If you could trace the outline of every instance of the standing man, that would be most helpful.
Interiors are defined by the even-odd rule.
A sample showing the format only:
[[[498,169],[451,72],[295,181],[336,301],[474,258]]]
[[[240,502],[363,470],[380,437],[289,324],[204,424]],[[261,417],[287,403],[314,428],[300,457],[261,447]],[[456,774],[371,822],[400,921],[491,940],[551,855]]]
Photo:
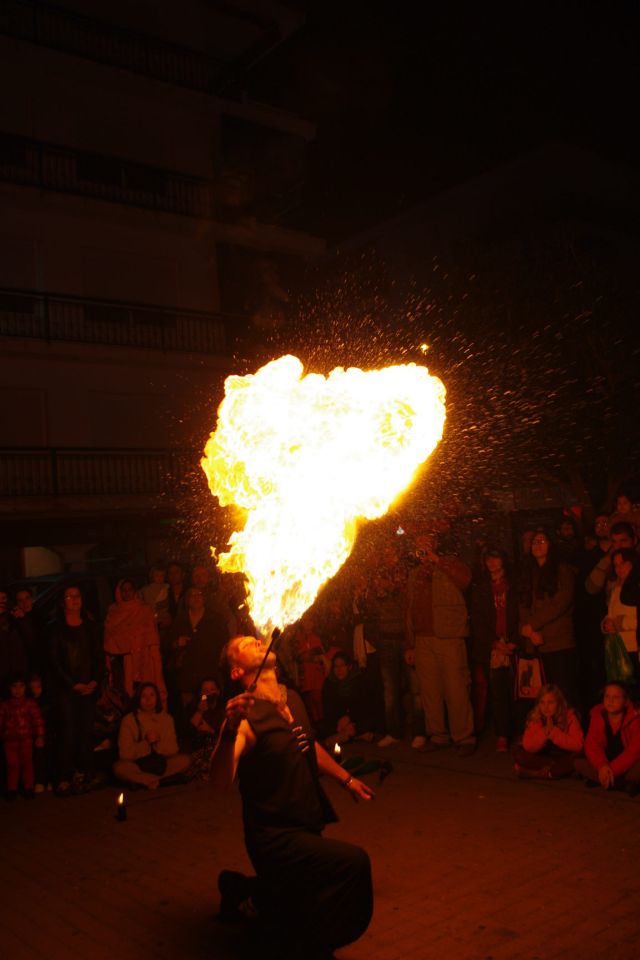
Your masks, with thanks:
[[[476,744],[470,695],[470,676],[465,639],[468,633],[468,613],[463,593],[472,578],[469,568],[460,559],[438,555],[435,536],[421,535],[416,538],[416,558],[419,562],[409,577],[407,596],[407,654],[409,662],[414,659],[428,738],[423,752],[446,747],[452,740],[460,757],[473,755]]]
[[[213,781],[219,786],[230,786],[237,772],[242,799],[246,848],[258,875],[253,879],[225,871],[220,875],[221,915],[230,917],[249,906],[261,919],[275,922],[278,929],[278,958],[290,960],[319,960],[331,957],[333,950],[359,938],[370,923],[373,905],[370,860],[364,849],[349,843],[321,837],[324,826],[337,818],[318,780],[321,772],[338,781],[354,800],[370,800],[374,793],[335,762],[315,740],[300,696],[278,684],[275,670],[276,654],[270,653],[253,689],[265,652],[262,641],[245,636],[232,639],[223,650],[223,663],[232,679],[244,691],[227,702],[225,723],[212,762]]]

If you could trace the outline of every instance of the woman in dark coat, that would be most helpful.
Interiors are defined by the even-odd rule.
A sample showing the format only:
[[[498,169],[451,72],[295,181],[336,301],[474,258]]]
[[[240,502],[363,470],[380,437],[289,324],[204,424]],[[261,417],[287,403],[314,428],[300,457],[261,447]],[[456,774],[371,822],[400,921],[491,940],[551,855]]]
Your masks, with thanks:
[[[100,631],[96,624],[84,611],[82,595],[78,586],[70,585],[64,589],[61,612],[52,629],[50,648],[51,673],[57,718],[58,750],[57,792],[61,795],[70,793],[72,781],[75,790],[81,791],[89,786],[93,769],[93,732],[97,698],[104,667]]]
[[[519,614],[517,593],[506,554],[498,548],[488,548],[484,553],[482,562],[483,572],[473,591],[471,609],[472,640],[471,657],[474,664],[474,680],[476,684],[488,681],[491,694],[492,712],[497,740],[496,747],[499,752],[505,752],[514,727],[513,678],[513,661],[518,639]]]
[[[573,612],[575,585],[575,574],[568,565],[558,561],[555,545],[543,529],[537,529],[531,541],[531,552],[523,568],[520,586],[520,633],[526,642],[526,653],[540,657],[543,665],[546,682],[557,685],[563,692],[568,702],[572,704],[577,702],[577,660],[573,624]]]

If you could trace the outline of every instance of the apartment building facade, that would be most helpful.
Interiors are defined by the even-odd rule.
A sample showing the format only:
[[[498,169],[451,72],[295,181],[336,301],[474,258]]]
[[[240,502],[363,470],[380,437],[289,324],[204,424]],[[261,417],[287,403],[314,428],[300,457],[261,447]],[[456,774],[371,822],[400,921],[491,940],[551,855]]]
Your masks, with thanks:
[[[281,264],[319,256],[323,242],[286,226],[286,212],[304,173],[304,150],[314,131],[308,122],[243,98],[241,78],[257,57],[277,56],[277,45],[302,24],[298,13],[276,3],[183,2],[112,3],[101,0],[56,6],[18,0],[0,0],[0,81],[9,93],[0,106],[0,417],[0,572],[6,577],[42,571],[49,564],[63,568],[120,551],[145,559],[171,548],[171,532],[185,480],[195,469],[208,430],[213,428],[223,377],[233,369],[233,351],[259,334],[259,319],[274,305],[273,280]]]

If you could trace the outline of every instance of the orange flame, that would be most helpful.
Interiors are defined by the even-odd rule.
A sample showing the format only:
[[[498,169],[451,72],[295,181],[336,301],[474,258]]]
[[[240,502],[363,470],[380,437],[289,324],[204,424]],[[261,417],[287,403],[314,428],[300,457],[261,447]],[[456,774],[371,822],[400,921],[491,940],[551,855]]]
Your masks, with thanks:
[[[255,625],[264,635],[296,621],[313,602],[321,586],[338,571],[352,550],[360,520],[382,517],[441,439],[445,418],[445,388],[441,381],[414,363],[364,372],[356,368],[336,368],[326,377],[315,373],[304,376],[302,363],[294,356],[282,356],[251,375],[227,377],[224,398],[218,410],[218,423],[207,443],[202,463],[211,492],[223,506],[235,504],[247,514],[244,528],[231,534],[229,551],[217,557],[222,572],[243,572],[248,579],[247,602]]]

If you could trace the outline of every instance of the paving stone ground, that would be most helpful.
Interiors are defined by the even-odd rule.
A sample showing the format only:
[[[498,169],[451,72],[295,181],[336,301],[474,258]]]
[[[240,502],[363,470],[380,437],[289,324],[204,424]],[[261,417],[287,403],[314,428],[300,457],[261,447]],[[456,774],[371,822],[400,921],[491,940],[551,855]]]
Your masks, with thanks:
[[[371,926],[359,942],[338,952],[340,960],[391,960],[443,958],[450,960],[632,960],[640,948],[640,799],[585,788],[579,780],[550,783],[516,781],[508,756],[494,754],[490,739],[469,759],[458,759],[451,750],[420,756],[404,744],[383,751],[373,746],[356,752],[392,759],[394,770],[371,803],[354,805],[336,784],[326,786],[342,820],[327,833],[362,844],[370,853],[374,868],[375,912]],[[206,784],[129,794],[127,823],[115,821],[116,787],[65,800],[49,795],[0,807],[0,957],[11,960],[227,960],[260,955],[243,930],[217,921],[216,875],[222,867],[250,871],[242,843],[239,799],[235,790],[221,796]]]

